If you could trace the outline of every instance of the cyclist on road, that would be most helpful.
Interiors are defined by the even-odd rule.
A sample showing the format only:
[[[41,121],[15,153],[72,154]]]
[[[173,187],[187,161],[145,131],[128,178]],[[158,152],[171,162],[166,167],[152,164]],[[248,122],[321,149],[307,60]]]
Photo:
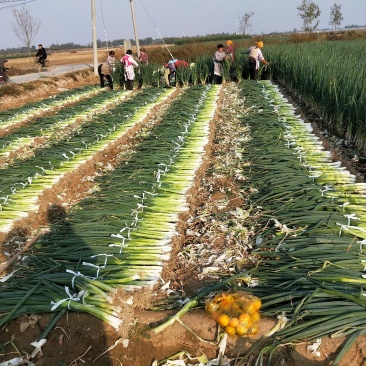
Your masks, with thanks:
[[[45,48],[43,48],[42,44],[39,44],[38,47],[39,48],[36,54],[37,59],[38,57],[38,62],[40,63],[43,68],[45,68],[45,61],[47,58],[47,53]]]

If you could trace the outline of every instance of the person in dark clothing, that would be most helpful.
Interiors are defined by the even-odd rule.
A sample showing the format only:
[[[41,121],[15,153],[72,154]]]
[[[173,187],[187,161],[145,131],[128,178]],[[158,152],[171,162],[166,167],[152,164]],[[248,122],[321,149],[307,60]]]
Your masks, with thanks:
[[[42,44],[39,44],[38,46],[38,50],[36,54],[37,59],[38,57],[38,61],[44,69],[45,66],[45,61],[47,58],[47,53],[45,48],[43,48]]]
[[[227,58],[227,56],[224,51],[224,46],[221,44],[217,44],[217,49],[213,56],[214,68],[213,83],[216,84],[222,84],[223,78],[222,76],[223,72],[223,63]]]

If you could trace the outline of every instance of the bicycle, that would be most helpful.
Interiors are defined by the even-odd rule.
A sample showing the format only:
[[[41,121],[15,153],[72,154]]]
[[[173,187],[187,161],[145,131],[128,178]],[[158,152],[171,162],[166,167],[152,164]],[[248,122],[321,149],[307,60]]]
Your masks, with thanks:
[[[44,60],[43,64],[40,62],[38,58],[35,58],[34,60],[35,68],[38,68],[39,71],[46,71],[49,66],[49,61],[48,59]]]
[[[4,60],[0,60],[0,82],[3,81],[1,82],[7,83],[9,80],[8,71],[9,69],[3,65],[9,60],[2,59]]]

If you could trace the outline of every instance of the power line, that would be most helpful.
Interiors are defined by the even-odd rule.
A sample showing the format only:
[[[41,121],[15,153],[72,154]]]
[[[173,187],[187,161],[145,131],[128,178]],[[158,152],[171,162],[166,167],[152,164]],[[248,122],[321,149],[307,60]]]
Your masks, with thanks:
[[[22,3],[21,4],[17,4],[5,6],[0,8],[0,10],[2,9],[11,8],[21,5],[31,2],[37,1],[35,0],[30,0],[26,1],[22,0],[0,0],[0,4],[5,3],[13,2],[17,2],[22,1]]]
[[[141,3],[146,12],[152,23],[164,44],[170,55],[172,60],[174,59],[174,58],[167,45],[165,42],[165,41],[157,28],[153,20],[147,10],[142,1],[143,0],[140,0]]]
[[[108,44],[106,30],[104,19],[104,17],[102,5],[102,0],[100,0],[100,4],[102,19],[104,31],[104,33],[106,45],[107,50],[109,49]]]

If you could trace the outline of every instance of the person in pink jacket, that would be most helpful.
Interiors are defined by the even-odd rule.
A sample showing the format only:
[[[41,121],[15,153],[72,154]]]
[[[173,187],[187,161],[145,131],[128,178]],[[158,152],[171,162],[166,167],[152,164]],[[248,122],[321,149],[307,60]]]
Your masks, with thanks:
[[[133,82],[135,78],[135,74],[134,69],[135,68],[139,66],[137,62],[133,57],[132,54],[132,50],[128,49],[130,50],[127,50],[125,55],[121,58],[121,62],[124,67],[124,73],[126,84],[127,91],[128,90],[133,90]]]

